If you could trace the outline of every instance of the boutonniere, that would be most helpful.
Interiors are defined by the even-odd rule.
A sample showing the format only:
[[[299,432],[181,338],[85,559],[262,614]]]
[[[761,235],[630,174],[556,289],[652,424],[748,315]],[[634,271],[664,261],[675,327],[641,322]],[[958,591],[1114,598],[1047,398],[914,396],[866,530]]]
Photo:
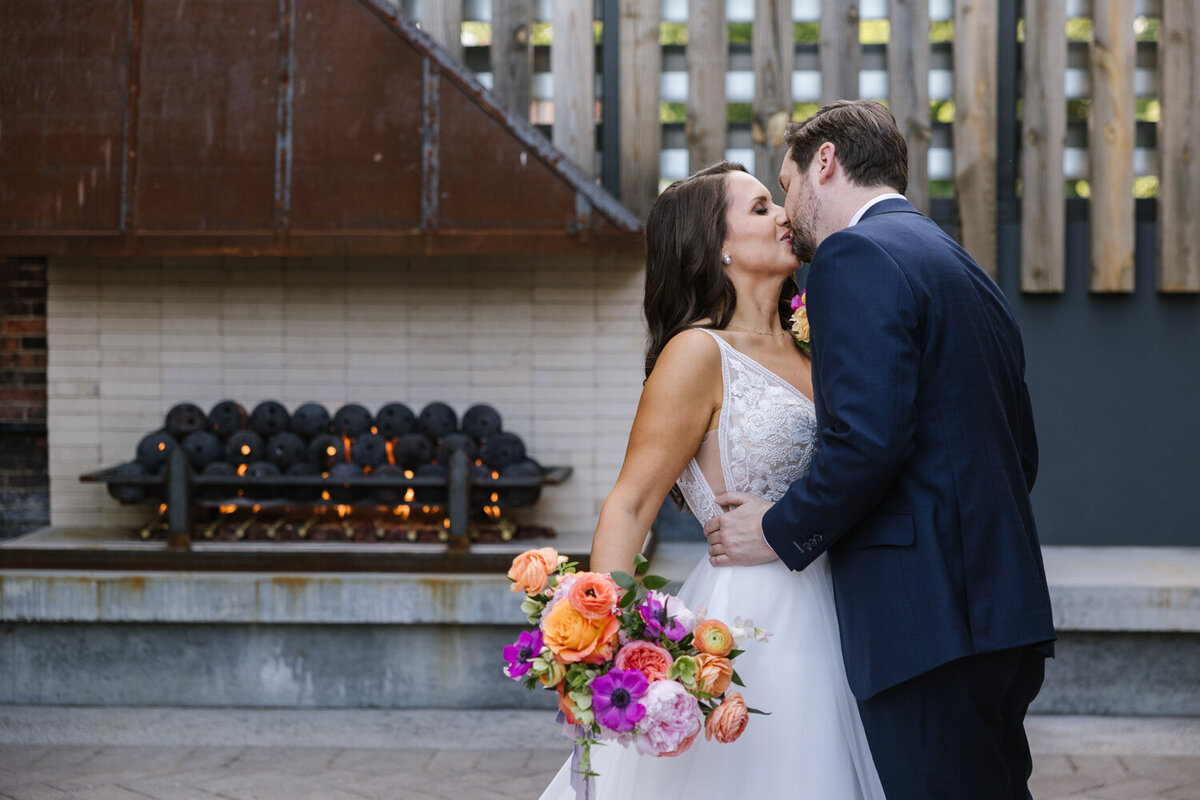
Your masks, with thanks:
[[[791,332],[799,347],[806,353],[811,354],[810,331],[806,308],[806,291],[792,298],[791,305],[793,312],[791,316]]]

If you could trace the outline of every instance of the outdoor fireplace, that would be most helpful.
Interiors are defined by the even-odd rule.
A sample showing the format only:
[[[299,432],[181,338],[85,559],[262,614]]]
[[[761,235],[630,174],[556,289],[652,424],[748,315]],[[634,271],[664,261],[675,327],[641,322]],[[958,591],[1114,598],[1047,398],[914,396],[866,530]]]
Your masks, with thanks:
[[[206,413],[195,403],[178,403],[167,412],[163,427],[140,438],[132,461],[82,475],[81,481],[106,483],[109,495],[123,504],[143,503],[158,507],[138,533],[142,539],[165,538],[174,547],[186,549],[192,541],[301,541],[450,543],[452,550],[466,551],[471,542],[494,542],[554,536],[552,527],[517,523],[505,511],[535,505],[544,485],[562,483],[571,473],[571,467],[544,467],[528,456],[522,437],[503,429],[501,414],[489,404],[474,404],[461,417],[446,402],[430,402],[417,415],[402,402],[388,402],[374,416],[362,403],[346,403],[332,415],[321,403],[305,403],[291,412],[274,400],[262,401],[249,412],[237,401],[223,400]]]

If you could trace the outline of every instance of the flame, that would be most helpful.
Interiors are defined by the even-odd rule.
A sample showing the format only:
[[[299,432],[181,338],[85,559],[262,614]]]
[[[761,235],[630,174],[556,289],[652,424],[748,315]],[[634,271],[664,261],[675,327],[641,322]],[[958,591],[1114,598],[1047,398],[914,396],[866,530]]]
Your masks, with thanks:
[[[387,439],[385,442],[385,446],[387,461],[390,464],[395,465],[394,447],[395,443],[393,439]]]
[[[329,500],[331,499],[328,490],[322,490],[321,494],[321,498],[324,500]]]
[[[477,458],[475,461],[475,465],[480,466],[484,465],[481,459]]]
[[[244,476],[246,473],[248,468],[248,464],[240,464],[237,469],[237,474],[240,476]]]
[[[345,459],[349,463],[351,460],[351,438],[343,433],[342,440],[343,438]]]
[[[333,445],[329,445],[326,450],[328,456],[335,457],[337,453],[337,448]]]
[[[491,502],[493,503],[497,503],[499,499],[499,494],[494,492],[493,492],[490,497]]]
[[[450,528],[451,522],[449,518],[444,518],[442,523],[442,527],[447,530]]]
[[[167,504],[161,503],[158,510],[159,514],[161,515],[166,513],[168,508]]]
[[[493,480],[498,479],[500,478],[500,474],[499,471],[492,471],[491,473],[491,477]]]
[[[258,504],[256,504],[252,506],[252,514],[256,514],[261,510],[261,506]]]
[[[415,497],[415,493],[414,488],[410,487],[406,490],[404,498],[405,502],[412,502]]]
[[[237,511],[237,506],[232,504],[228,504],[224,505],[220,505],[219,510],[221,514],[231,514]]]
[[[339,518],[345,518],[352,511],[351,506],[343,504],[336,505],[336,510]]]
[[[165,451],[166,447],[165,443],[160,441],[157,445],[157,449],[161,452],[161,451]]]
[[[494,520],[499,519],[500,515],[500,510],[499,506],[485,506],[483,510],[487,517]]]
[[[404,473],[404,477],[407,479],[411,479],[415,476],[413,470],[405,470]]]
[[[251,446],[247,444],[243,444],[240,449],[242,455],[250,455],[251,451]]]
[[[407,521],[410,517],[411,509],[409,505],[398,505],[393,509],[393,513],[403,521]]]
[[[378,430],[377,426],[372,425],[370,429],[370,433],[374,434],[378,434]]]
[[[423,513],[427,514],[430,512],[431,508],[430,506],[426,505],[422,507],[422,509]]]

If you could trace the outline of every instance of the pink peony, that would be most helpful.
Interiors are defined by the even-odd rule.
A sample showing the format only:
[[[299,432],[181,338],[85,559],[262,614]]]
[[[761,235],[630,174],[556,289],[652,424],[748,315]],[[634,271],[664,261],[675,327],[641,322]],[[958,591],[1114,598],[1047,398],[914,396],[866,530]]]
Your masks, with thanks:
[[[696,698],[687,692],[679,683],[669,680],[651,682],[639,700],[646,710],[636,729],[635,743],[641,753],[658,757],[678,755],[687,750],[704,726],[704,717]]]

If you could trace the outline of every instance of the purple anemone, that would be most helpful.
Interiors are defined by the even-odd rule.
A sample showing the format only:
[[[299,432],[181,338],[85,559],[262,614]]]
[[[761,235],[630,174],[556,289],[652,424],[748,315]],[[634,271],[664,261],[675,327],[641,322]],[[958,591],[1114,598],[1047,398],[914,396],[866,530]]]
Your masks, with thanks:
[[[506,675],[514,680],[521,679],[530,669],[533,661],[541,652],[543,645],[543,636],[540,630],[522,632],[515,643],[504,648],[502,652],[503,658],[509,663],[505,668]]]
[[[645,693],[649,684],[645,675],[638,669],[625,670],[613,669],[606,674],[598,677],[591,682],[592,698],[592,708],[596,721],[607,729],[621,733],[632,731],[646,713],[645,706],[638,701]]]

